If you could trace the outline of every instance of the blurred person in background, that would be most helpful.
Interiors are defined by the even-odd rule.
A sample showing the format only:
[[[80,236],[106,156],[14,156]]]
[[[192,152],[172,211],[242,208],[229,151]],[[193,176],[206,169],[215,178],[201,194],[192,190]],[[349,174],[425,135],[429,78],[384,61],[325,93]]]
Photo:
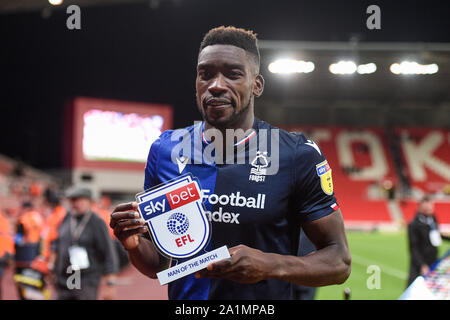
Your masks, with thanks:
[[[11,231],[10,224],[7,218],[1,210],[0,213],[0,299],[2,299],[2,279],[4,271],[8,265],[12,258],[14,254],[14,240]]]
[[[110,197],[103,195],[98,202],[99,203],[93,205],[93,211],[99,215],[103,219],[107,226],[109,226],[111,217],[110,215],[111,209],[111,201]],[[113,228],[108,228],[110,236],[114,243],[115,249],[118,257],[119,271],[123,269],[130,264],[127,251],[123,247],[120,241],[115,237]]]
[[[47,275],[53,267],[55,256],[55,254],[51,247],[51,243],[57,239],[59,226],[62,222],[66,214],[66,209],[61,204],[59,195],[55,192],[48,189],[44,193],[46,205],[50,208],[50,212],[44,222],[41,234],[41,248],[39,256],[35,258],[31,266],[32,268],[41,272]]]
[[[92,206],[92,210],[100,216],[104,221],[107,225],[109,225],[110,219],[110,211],[111,201],[109,197],[105,196],[101,196],[101,197],[98,202],[93,202]],[[109,228],[108,228],[109,233],[112,239],[115,239],[114,232]]]
[[[70,210],[63,220],[58,229],[58,236],[53,245],[56,255],[54,271],[58,300],[96,300],[102,275],[106,277],[106,286],[103,299],[115,299],[115,276],[118,271],[117,255],[111,238],[105,222],[96,214],[92,210],[92,192],[87,188],[73,187],[67,191],[67,197],[70,201]],[[80,285],[77,289],[69,287],[68,282],[76,269],[80,270]]]
[[[449,237],[440,233],[438,227],[438,222],[434,214],[434,206],[432,200],[429,196],[425,196],[419,201],[417,214],[408,226],[408,231],[410,258],[410,269],[407,287],[420,275],[425,275],[430,271],[430,267],[438,258],[438,248],[441,244],[443,239],[450,240]]]
[[[37,198],[41,196],[42,192],[42,186],[36,181],[32,181],[29,186],[29,195],[34,198]]]
[[[39,272],[31,269],[32,261],[40,254],[41,235],[43,224],[43,219],[41,213],[35,209],[31,201],[24,201],[22,205],[20,216],[16,224],[15,247],[15,274],[14,278],[18,288],[19,296],[22,300],[35,299],[44,299],[46,293],[43,279],[43,275]]]

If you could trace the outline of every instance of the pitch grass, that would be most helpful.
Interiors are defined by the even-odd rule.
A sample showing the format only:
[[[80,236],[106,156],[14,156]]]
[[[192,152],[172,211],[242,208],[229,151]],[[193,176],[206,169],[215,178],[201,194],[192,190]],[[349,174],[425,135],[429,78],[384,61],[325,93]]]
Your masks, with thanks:
[[[406,231],[393,233],[391,232],[364,232],[348,231],[347,236],[352,256],[352,271],[350,276],[344,284],[318,288],[316,296],[316,300],[342,300],[344,296],[344,288],[351,288],[351,300],[394,300],[399,298],[406,288],[406,283],[409,270],[409,262],[408,241]],[[381,288],[369,290],[367,286],[367,280],[374,272],[367,273],[367,269],[369,265],[378,265],[381,270],[381,275],[380,280]],[[450,247],[450,242],[444,241],[439,250],[440,258]]]

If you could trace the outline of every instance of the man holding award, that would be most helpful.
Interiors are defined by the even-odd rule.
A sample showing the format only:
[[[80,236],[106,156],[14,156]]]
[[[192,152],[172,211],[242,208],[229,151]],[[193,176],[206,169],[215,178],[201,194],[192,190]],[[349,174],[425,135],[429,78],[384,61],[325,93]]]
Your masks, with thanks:
[[[134,266],[144,274],[152,278],[158,278],[161,284],[168,283],[169,299],[291,299],[291,284],[315,287],[342,283],[349,277],[351,260],[341,213],[334,194],[330,167],[319,147],[302,134],[286,132],[254,117],[254,100],[263,94],[264,80],[259,73],[260,59],[256,36],[253,32],[231,27],[219,27],[209,31],[201,43],[197,66],[196,93],[198,107],[204,121],[183,129],[166,131],[152,144],[145,172],[145,191],[137,196],[137,202],[118,205],[112,213],[110,226],[127,251]],[[304,257],[296,256],[300,226],[318,250]]]

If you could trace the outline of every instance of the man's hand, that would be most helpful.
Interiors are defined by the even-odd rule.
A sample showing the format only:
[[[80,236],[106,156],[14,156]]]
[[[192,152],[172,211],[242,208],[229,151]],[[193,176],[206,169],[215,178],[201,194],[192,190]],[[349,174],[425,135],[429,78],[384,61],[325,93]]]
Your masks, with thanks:
[[[266,253],[241,245],[234,247],[230,249],[230,258],[210,264],[207,268],[198,272],[196,277],[223,278],[242,283],[254,283],[271,278],[305,286],[316,287],[344,283],[350,274],[351,268],[351,258],[348,246],[341,212],[338,210],[331,214],[316,220],[303,223],[305,233],[318,250],[313,253],[302,257],[272,253]]]
[[[230,254],[230,258],[211,263],[204,269],[196,273],[196,278],[222,278],[241,283],[255,283],[268,278],[270,273],[274,268],[276,261],[271,255],[256,249],[251,248],[244,245],[239,245],[229,249]]]
[[[147,232],[147,227],[145,227],[145,221],[141,218],[139,218],[138,207],[137,202],[127,203],[118,205],[113,211],[111,215],[110,223],[110,227],[114,230],[114,235],[119,239],[126,250],[131,250],[136,248],[139,244],[139,235]]]
[[[148,232],[145,222],[142,218],[139,218],[138,205],[135,201],[130,203],[120,204],[114,209],[111,215],[110,226],[114,231],[114,234],[128,252],[128,255],[131,262],[141,273],[153,279],[157,277],[156,273],[167,268],[170,264],[170,260],[160,254],[153,245],[151,241],[138,235]]]
[[[428,265],[425,264],[421,266],[421,275],[425,275],[429,273],[430,269]]]
[[[104,300],[115,300],[117,295],[117,291],[115,286],[108,286],[108,285],[103,288],[102,296]]]
[[[57,284],[57,279],[56,275],[52,272],[49,273],[45,275],[44,274],[44,278],[46,281],[47,282],[54,286],[58,285]]]

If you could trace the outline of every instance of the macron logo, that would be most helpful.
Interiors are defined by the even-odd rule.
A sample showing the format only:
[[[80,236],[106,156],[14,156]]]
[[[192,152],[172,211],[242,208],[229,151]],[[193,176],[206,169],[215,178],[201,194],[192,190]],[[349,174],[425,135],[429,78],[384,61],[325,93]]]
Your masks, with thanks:
[[[309,142],[305,143],[305,144],[310,146],[314,148],[319,154],[320,156],[321,154],[321,152],[319,148],[315,142],[311,140],[306,140]]]
[[[179,172],[181,174],[185,168],[188,162],[189,158],[183,156],[179,158],[176,158],[177,163]]]

